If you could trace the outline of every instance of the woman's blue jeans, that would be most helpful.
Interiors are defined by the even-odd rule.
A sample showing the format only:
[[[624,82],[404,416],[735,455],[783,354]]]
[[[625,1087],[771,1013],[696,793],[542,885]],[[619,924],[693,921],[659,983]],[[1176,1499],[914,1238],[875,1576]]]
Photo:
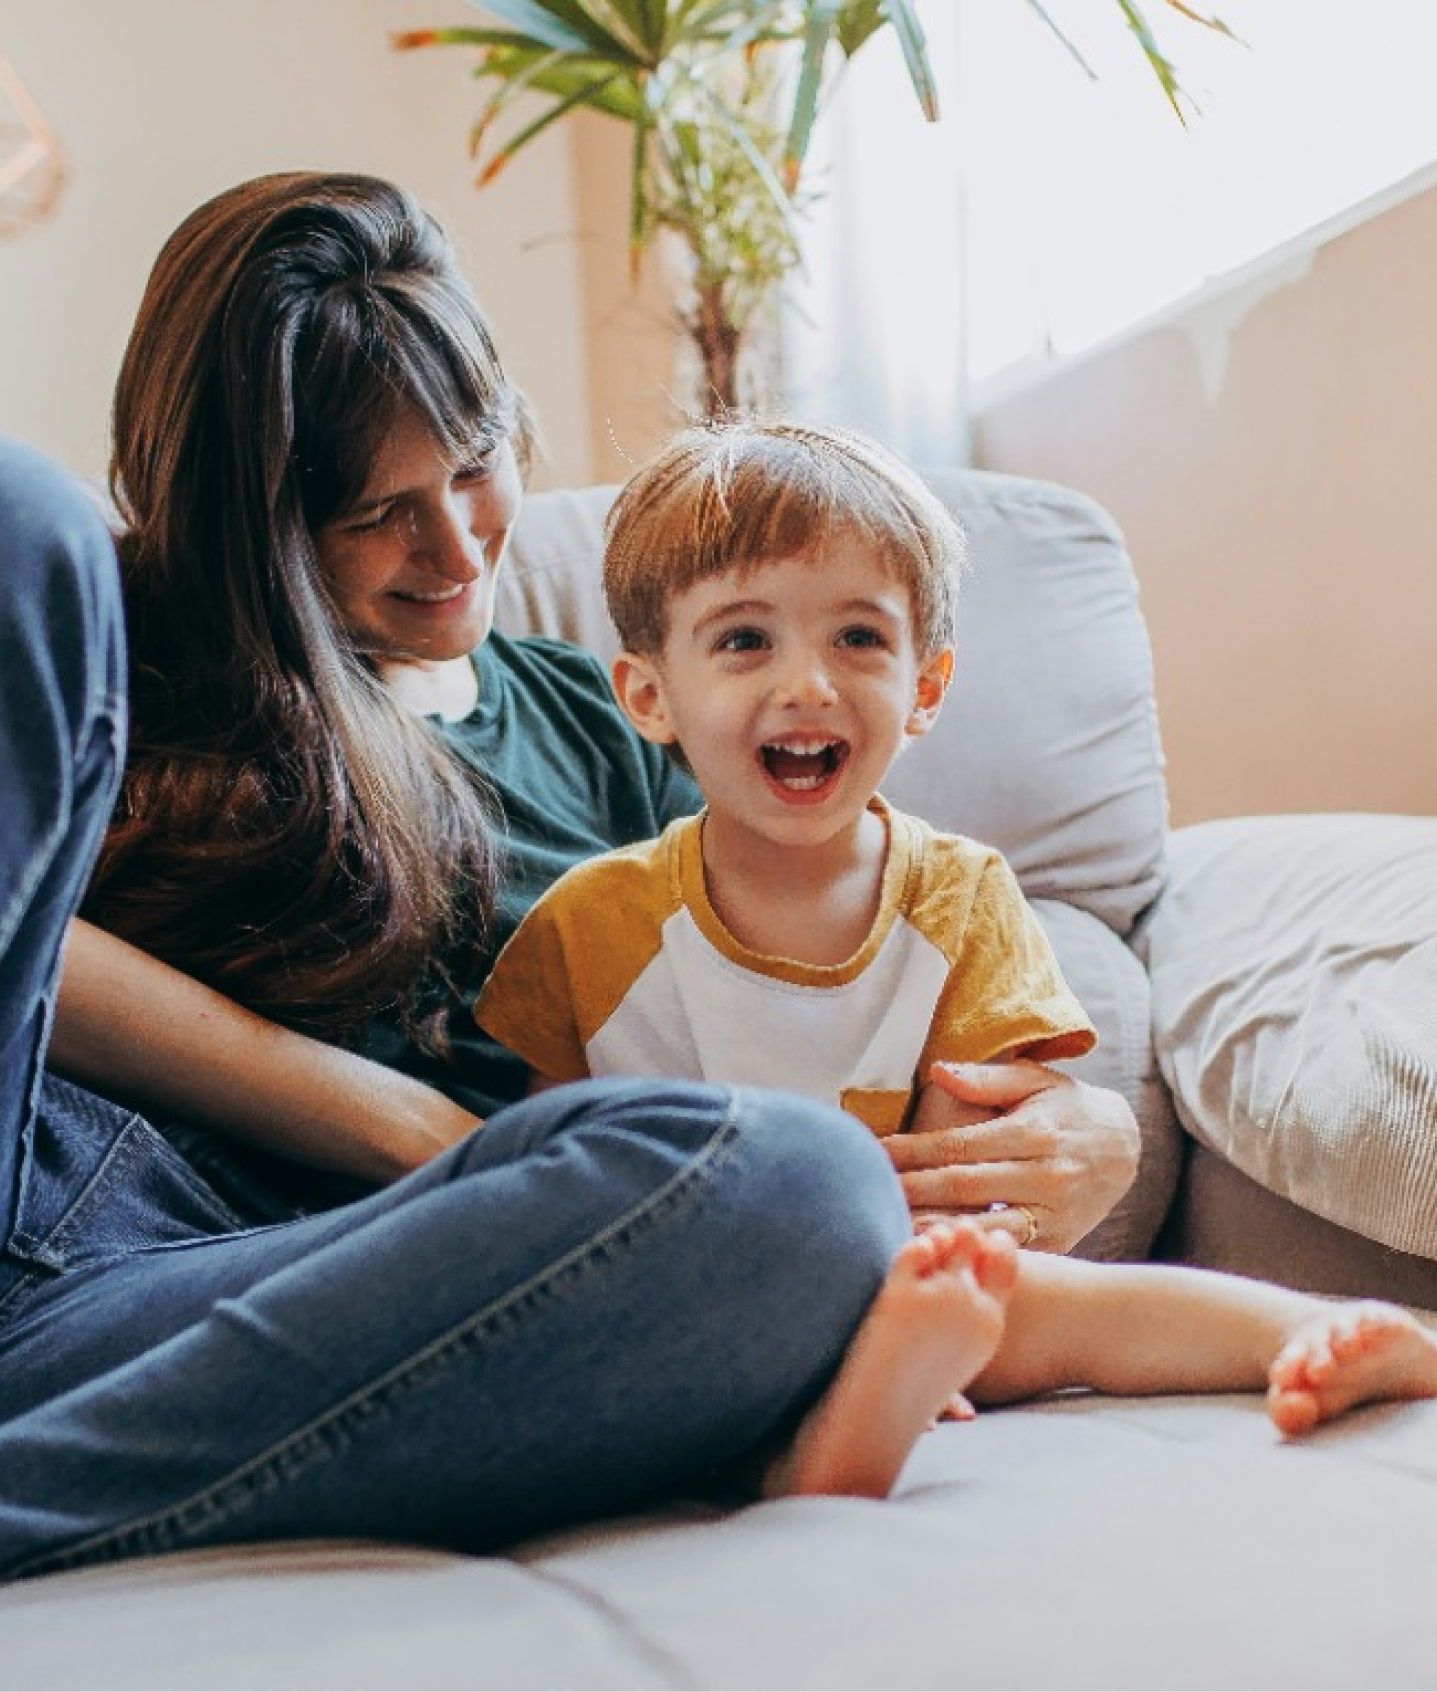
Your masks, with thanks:
[[[58,950],[112,802],[123,740],[121,629],[112,549],[70,480],[33,454],[0,442],[0,1137],[0,1578],[106,1559],[278,1537],[367,1536],[477,1549],[683,1488],[788,1429],[822,1391],[908,1228],[906,1207],[883,1151],[848,1117],[794,1096],[663,1082],[593,1083],[556,1090],[501,1112],[473,1137],[398,1184],[336,1211],[266,1227],[248,1227],[166,1140],[140,1118],[42,1071]]]

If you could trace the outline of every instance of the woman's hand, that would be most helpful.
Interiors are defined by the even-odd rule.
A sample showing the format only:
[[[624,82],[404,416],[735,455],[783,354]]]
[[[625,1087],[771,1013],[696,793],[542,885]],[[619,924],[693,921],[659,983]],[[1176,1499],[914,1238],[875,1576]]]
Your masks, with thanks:
[[[918,1222],[937,1213],[976,1213],[984,1226],[1005,1228],[1031,1248],[1064,1254],[1105,1218],[1131,1184],[1137,1170],[1140,1136],[1132,1111],[1117,1092],[1085,1083],[1029,1060],[990,1064],[934,1065],[907,1132],[884,1140]]]

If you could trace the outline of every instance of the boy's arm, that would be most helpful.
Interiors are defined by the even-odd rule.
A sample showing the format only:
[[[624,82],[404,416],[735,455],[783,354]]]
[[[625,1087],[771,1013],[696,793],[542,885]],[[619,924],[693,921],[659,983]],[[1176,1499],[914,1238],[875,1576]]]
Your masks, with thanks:
[[[584,1045],[578,1029],[563,942],[540,902],[506,944],[474,1006],[474,1020],[488,1034],[526,1063],[529,1072],[528,1093],[587,1077],[589,1070]]]
[[[950,1211],[985,1213],[989,1224],[1030,1230],[1026,1209],[1036,1230],[1030,1243],[1066,1252],[1105,1217],[1135,1176],[1139,1138],[1132,1112],[1119,1094],[1075,1081],[1046,1066],[1049,1059],[1080,1056],[1095,1044],[1095,1030],[1066,985],[1052,949],[1006,862],[995,855],[985,868],[964,925],[961,954],[935,1012],[918,1070],[920,1085],[907,1133],[885,1142],[915,1212]]]
[[[436,1090],[389,1067],[277,1026],[93,924],[76,919],[69,928],[48,1062],[57,1073],[157,1119],[183,1121],[285,1158],[383,1183],[405,1174],[475,1129],[478,1119]]]
[[[536,902],[503,947],[473,1008],[475,1023],[529,1067],[531,1091],[587,1078],[591,1074],[585,1033],[593,1033],[595,1003],[608,1004],[608,977],[617,969],[626,985],[633,976],[623,976],[624,940],[635,926],[613,889],[613,871],[620,855],[611,854],[570,869]]]
[[[939,919],[947,930],[949,973],[936,1002],[917,1067],[917,1095],[908,1130],[969,1126],[991,1118],[996,1112],[941,1084],[947,1065],[1010,1065],[1025,1059],[1038,1064],[1085,1055],[1096,1042],[1096,1030],[1065,982],[1052,947],[1005,860],[993,853],[974,881],[971,903],[957,901],[952,912],[939,905]],[[959,858],[947,879],[957,886],[971,873]],[[941,888],[945,873],[940,867],[935,876]]]

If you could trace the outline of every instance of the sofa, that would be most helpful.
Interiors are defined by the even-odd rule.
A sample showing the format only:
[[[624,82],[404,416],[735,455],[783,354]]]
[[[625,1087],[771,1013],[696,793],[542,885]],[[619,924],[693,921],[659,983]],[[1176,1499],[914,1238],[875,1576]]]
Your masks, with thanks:
[[[1437,1402],[1369,1408],[1300,1442],[1278,1438],[1255,1395],[1120,1400],[1077,1391],[933,1429],[919,1444],[889,1502],[816,1499],[734,1506],[694,1497],[474,1559],[418,1546],[316,1542],[198,1553],[69,1573],[0,1589],[0,1687],[1396,1687],[1437,1685],[1437,1638],[1420,1595],[1437,1563]],[[1151,662],[1134,573],[1111,517],[1081,493],[1020,478],[960,469],[929,477],[968,528],[973,556],[962,594],[957,680],[936,730],[902,757],[885,791],[895,803],[1003,848],[1102,1036],[1073,1072],[1124,1092],[1143,1128],[1141,1170],[1124,1202],[1078,1249],[1100,1259],[1159,1257],[1437,1310],[1437,818],[1345,815],[1249,818],[1169,830]],[[608,488],[532,495],[512,541],[498,616],[506,630],[556,633],[611,652],[595,569]]]

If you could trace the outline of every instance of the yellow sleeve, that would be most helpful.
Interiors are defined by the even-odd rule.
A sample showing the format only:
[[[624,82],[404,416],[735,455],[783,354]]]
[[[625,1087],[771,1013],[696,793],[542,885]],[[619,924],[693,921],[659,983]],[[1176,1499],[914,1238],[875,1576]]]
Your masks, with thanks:
[[[474,1008],[475,1021],[546,1080],[560,1082],[584,1079],[590,1074],[580,1030],[561,913],[566,902],[563,877],[536,904],[505,945]]]
[[[936,901],[946,933],[932,933],[950,956],[950,975],[936,1008],[917,1074],[920,1084],[934,1061],[985,1062],[1004,1056],[1029,1058],[1043,1062],[1082,1056],[1096,1045],[1096,1029],[1065,982],[1049,942],[1010,867],[999,854],[990,852],[967,876],[968,893],[952,903],[940,896]],[[945,878],[951,887],[954,879],[950,868]]]
[[[478,1024],[548,1081],[563,1082],[589,1077],[588,1045],[617,1008],[660,947],[663,923],[679,899],[672,867],[682,829],[695,825],[685,818],[660,837],[589,860],[569,869],[537,902],[501,952],[473,1011]]]

